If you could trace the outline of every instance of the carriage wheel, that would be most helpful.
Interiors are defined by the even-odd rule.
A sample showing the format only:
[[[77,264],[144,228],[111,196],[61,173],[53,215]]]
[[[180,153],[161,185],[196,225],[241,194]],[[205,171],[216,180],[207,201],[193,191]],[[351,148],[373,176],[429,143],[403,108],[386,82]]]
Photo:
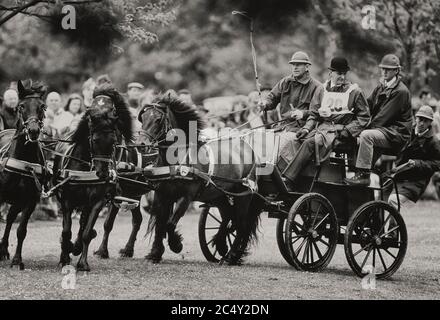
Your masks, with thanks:
[[[324,196],[316,193],[309,193],[300,197],[291,207],[285,228],[285,232],[286,246],[288,250],[292,264],[297,270],[308,271],[319,271],[325,268],[331,260],[334,254],[337,243],[339,231],[337,218],[332,205]]]
[[[358,208],[349,220],[345,236],[344,247],[347,260],[351,268],[359,277],[363,277],[374,271],[376,278],[381,279],[385,279],[391,277],[398,269],[403,261],[407,247],[407,230],[403,218],[394,207],[383,201],[370,201]]]
[[[280,252],[283,257],[290,265],[294,266],[294,265],[290,256],[286,245],[285,236],[285,224],[287,219],[283,218],[279,218],[277,222],[276,231],[276,238],[278,247]]]
[[[213,237],[219,230],[222,220],[222,218],[217,208],[208,207],[204,207],[201,213],[199,220],[198,230],[199,234],[199,243],[203,254],[206,259],[210,262],[219,262],[223,256],[219,253],[213,242]],[[227,227],[226,243],[227,247],[226,253],[229,251],[236,237],[236,231],[232,228],[232,224],[230,221]]]

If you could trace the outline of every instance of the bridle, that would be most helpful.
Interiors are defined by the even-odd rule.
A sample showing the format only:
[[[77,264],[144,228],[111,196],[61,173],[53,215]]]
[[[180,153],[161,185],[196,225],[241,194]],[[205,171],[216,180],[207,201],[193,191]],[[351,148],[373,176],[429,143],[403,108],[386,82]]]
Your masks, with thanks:
[[[23,132],[17,132],[17,136],[21,134],[22,133],[26,134],[25,135],[26,142],[37,142],[39,138],[35,140],[31,139],[29,135],[29,128],[30,124],[35,123],[37,124],[40,130],[43,128],[44,124],[43,120],[41,120],[39,116],[32,116],[26,119],[26,121],[23,121],[23,114],[24,106],[22,102],[20,102],[17,108],[20,115],[20,118],[23,122],[21,130]],[[30,94],[32,95],[28,95],[21,99],[21,101],[25,100],[27,99],[36,98],[41,99],[41,96],[38,94]],[[43,103],[38,107],[43,109],[42,110],[38,110],[38,112],[43,112],[43,119],[44,117],[44,113],[46,110],[47,106]]]
[[[89,139],[88,137],[89,143],[89,147],[91,159],[91,169],[93,169],[95,161],[96,162],[101,162],[108,163],[110,167],[110,171],[111,169],[115,170],[116,169],[115,160],[115,156],[117,140],[112,146],[112,150],[110,154],[106,155],[100,154],[96,154],[94,150],[94,145],[93,140],[94,132],[90,123],[90,117],[89,119]],[[116,128],[113,128],[115,129],[99,131],[100,134],[109,134],[113,133],[116,137],[117,135]],[[95,97],[95,99],[102,97],[108,98],[109,97],[102,95],[98,95],[100,96]],[[114,111],[115,109],[114,105],[113,104],[112,107]]]
[[[142,114],[147,111],[152,109],[156,112],[160,113],[161,117],[159,124],[159,127],[163,129],[155,136],[153,136],[146,130],[142,128],[139,133],[140,136],[145,136],[151,141],[152,145],[157,145],[165,140],[167,132],[172,129],[172,127],[169,119],[168,108],[167,111],[163,111],[160,107],[160,105],[156,103],[152,103],[143,108],[138,117],[138,120],[142,122]]]

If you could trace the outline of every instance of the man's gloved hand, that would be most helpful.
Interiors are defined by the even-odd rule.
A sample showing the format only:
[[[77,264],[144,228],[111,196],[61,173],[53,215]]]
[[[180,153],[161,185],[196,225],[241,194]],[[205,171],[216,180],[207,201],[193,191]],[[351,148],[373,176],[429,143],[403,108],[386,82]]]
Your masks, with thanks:
[[[304,112],[300,110],[295,110],[291,112],[290,117],[296,120],[300,120],[303,119],[304,115]]]
[[[310,131],[308,129],[304,128],[302,129],[296,133],[296,138],[298,139],[302,139],[306,137],[309,133]]]
[[[411,168],[414,168],[416,165],[416,160],[412,159],[408,160],[408,163]]]

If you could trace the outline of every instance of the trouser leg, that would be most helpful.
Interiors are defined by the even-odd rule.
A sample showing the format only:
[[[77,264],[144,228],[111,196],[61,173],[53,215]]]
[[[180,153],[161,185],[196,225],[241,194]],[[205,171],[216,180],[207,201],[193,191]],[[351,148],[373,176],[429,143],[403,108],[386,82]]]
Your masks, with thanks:
[[[374,147],[389,148],[392,146],[386,137],[380,130],[376,129],[369,129],[361,132],[359,139],[360,139],[357,161],[356,162],[356,167],[360,169],[371,170],[373,163],[374,151]]]

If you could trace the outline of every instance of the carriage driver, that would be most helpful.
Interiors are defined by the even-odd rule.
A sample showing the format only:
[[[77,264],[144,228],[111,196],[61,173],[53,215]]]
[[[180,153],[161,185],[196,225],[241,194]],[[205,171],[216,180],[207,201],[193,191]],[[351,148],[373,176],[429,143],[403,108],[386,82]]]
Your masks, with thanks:
[[[354,177],[345,179],[345,182],[351,185],[370,185],[370,172],[374,163],[374,159],[377,154],[373,148],[380,148],[391,149],[393,153],[398,153],[403,147],[410,136],[412,124],[412,120],[410,92],[406,86],[402,81],[400,75],[400,62],[398,57],[392,54],[388,54],[383,57],[379,66],[382,74],[382,78],[379,84],[373,91],[368,100],[370,111],[372,118],[370,123],[366,129],[360,134],[359,141],[359,148],[356,163],[356,173]]]
[[[317,165],[328,157],[332,150],[335,142],[341,143],[349,143],[353,144],[354,140],[368,123],[370,119],[370,115],[366,99],[362,91],[357,84],[352,84],[346,80],[347,73],[350,69],[347,60],[342,57],[334,57],[331,61],[329,69],[329,80],[318,90],[311,103],[311,113],[302,129],[296,133],[297,140],[294,141],[293,146],[296,151],[288,161],[287,165],[283,163],[284,159],[279,159],[278,166],[282,171],[284,176],[288,179],[287,184],[292,184],[306,165],[310,162],[312,155],[315,154]],[[286,148],[291,146],[287,144]]]
[[[310,76],[309,69],[311,62],[309,57],[305,52],[299,51],[293,54],[290,61],[292,74],[283,78],[274,86],[264,101],[258,106],[263,110],[271,110],[276,108],[279,103],[280,118],[292,118],[292,121],[285,127],[285,131],[280,136],[280,151],[291,139],[295,138],[295,132],[299,131],[304,125],[310,113],[309,109],[311,100],[318,88],[322,87],[321,83]]]
[[[400,204],[417,202],[425,190],[434,172],[440,171],[440,143],[433,133],[432,124],[434,117],[433,109],[429,106],[425,105],[420,108],[416,114],[416,125],[412,130],[410,139],[400,154],[396,162],[397,166],[408,163],[408,169],[398,173],[395,177],[397,184]],[[397,194],[393,191],[389,197],[388,202],[395,207],[398,208]]]

